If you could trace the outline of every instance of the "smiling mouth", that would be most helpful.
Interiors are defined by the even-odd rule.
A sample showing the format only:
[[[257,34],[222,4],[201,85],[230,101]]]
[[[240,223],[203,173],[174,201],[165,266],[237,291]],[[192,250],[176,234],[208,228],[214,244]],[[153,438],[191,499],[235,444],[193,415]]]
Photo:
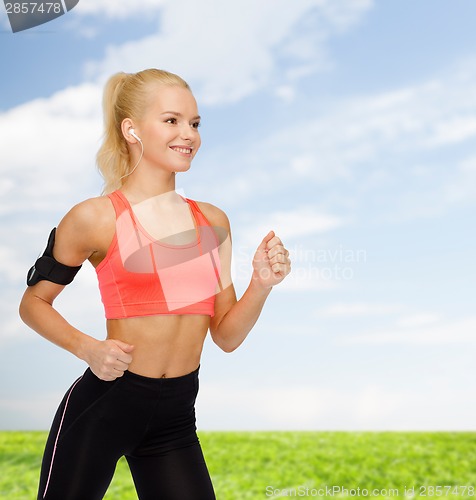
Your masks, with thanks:
[[[192,153],[193,148],[189,147],[171,146],[170,148],[175,151],[184,154],[191,155]]]

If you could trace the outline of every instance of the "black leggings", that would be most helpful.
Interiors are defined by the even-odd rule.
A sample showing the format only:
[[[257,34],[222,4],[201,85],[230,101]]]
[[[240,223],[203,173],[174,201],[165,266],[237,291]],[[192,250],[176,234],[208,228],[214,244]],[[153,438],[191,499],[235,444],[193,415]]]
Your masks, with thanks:
[[[111,382],[101,381],[88,368],[67,392],[56,414],[48,439],[43,459],[38,498],[42,500],[98,500],[103,498],[112,479],[117,462],[121,456],[125,456],[130,467],[139,500],[215,500],[213,488],[196,432],[194,405],[198,390],[198,370],[182,377],[154,379],[127,372],[123,376]]]

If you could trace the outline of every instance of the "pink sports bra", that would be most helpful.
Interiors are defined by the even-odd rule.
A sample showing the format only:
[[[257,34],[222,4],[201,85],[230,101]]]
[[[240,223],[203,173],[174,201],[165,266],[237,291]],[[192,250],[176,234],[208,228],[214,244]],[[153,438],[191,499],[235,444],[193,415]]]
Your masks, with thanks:
[[[129,202],[121,192],[118,190],[108,195],[112,202],[116,213],[116,231],[112,242],[104,259],[96,268],[100,292],[107,320],[151,315],[180,314],[199,314],[213,316],[215,296],[218,290],[220,267],[218,251],[219,242],[215,231],[194,200],[183,198],[189,205],[195,223],[196,241],[182,245],[171,245],[157,241],[148,234],[137,219]]]

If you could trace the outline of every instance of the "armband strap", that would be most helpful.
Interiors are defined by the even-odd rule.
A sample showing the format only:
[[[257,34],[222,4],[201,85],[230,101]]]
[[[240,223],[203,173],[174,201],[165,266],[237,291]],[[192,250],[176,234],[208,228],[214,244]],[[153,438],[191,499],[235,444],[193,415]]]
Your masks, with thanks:
[[[43,279],[57,284],[64,285],[70,284],[82,266],[68,266],[57,261],[53,256],[53,250],[55,239],[56,228],[53,228],[49,236],[47,246],[42,256],[38,258],[32,268],[29,270],[27,278],[27,286],[33,286]]]

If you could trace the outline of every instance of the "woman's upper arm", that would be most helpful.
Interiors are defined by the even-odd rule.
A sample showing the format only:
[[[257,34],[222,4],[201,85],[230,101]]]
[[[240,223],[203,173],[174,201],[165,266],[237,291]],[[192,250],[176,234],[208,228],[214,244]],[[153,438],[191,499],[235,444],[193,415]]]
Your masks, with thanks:
[[[95,208],[93,200],[87,200],[72,208],[63,218],[58,225],[56,230],[53,251],[53,257],[59,262],[68,266],[79,266],[92,255],[95,250],[94,245],[96,238],[94,234],[94,216]],[[24,295],[23,304],[27,298],[37,298],[52,304],[54,300],[61,292],[65,287],[65,285],[60,285],[44,279],[34,285],[27,288]]]
[[[220,279],[219,288],[215,297],[214,314],[210,322],[210,332],[214,332],[225,315],[237,301],[231,275],[231,269],[232,247],[230,223],[225,213],[220,209],[208,203],[200,203],[200,208],[205,216],[214,228],[219,240],[219,247],[218,247],[220,262],[220,270],[219,275]]]
[[[97,249],[99,244],[98,237],[98,209],[96,199],[91,199],[83,202],[73,207],[58,224],[53,252],[54,258],[63,264],[70,266],[79,266],[93,254]]]

